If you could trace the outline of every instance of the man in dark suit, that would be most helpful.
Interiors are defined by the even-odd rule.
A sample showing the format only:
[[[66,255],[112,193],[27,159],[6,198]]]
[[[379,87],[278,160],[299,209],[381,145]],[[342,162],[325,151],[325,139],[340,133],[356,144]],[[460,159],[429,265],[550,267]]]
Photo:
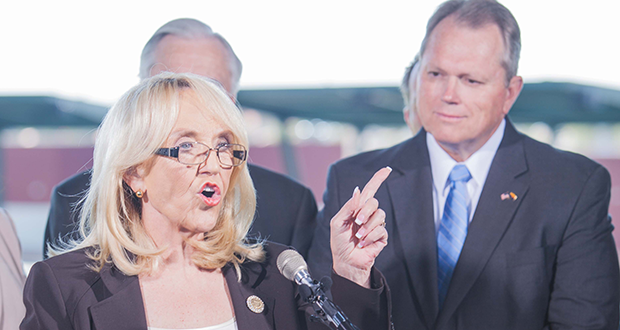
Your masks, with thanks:
[[[330,167],[324,209],[320,214],[309,258],[311,269],[322,274],[332,266],[324,248],[331,218],[346,200],[357,183],[368,179],[376,169],[386,166],[394,168],[392,174],[375,196],[386,213],[387,230],[392,234],[390,243],[374,263],[384,274],[392,290],[394,326],[398,329],[618,329],[620,291],[618,261],[608,210],[610,195],[610,177],[605,168],[583,156],[557,150],[518,133],[507,116],[522,87],[522,79],[516,75],[520,48],[520,29],[511,13],[496,1],[452,0],[441,5],[429,21],[419,55],[419,72],[412,74],[408,83],[410,91],[407,120],[418,120],[423,128],[415,137],[388,149],[365,153],[338,162]]]
[[[199,21],[191,19],[178,19],[167,23],[157,30],[145,46],[141,55],[140,78],[143,79],[164,71],[189,72],[217,80],[234,100],[238,91],[242,67],[241,63],[228,43],[222,36],[213,32],[210,27]],[[257,194],[257,207],[255,219],[250,235],[259,235],[272,241],[295,247],[306,258],[314,230],[317,207],[312,191],[290,178],[250,163],[249,168]],[[77,239],[76,224],[79,220],[79,201],[88,187],[91,175],[88,170],[69,178],[54,188],[51,199],[51,207],[45,234],[44,255],[47,255],[47,243],[57,243],[59,238],[70,234]]]

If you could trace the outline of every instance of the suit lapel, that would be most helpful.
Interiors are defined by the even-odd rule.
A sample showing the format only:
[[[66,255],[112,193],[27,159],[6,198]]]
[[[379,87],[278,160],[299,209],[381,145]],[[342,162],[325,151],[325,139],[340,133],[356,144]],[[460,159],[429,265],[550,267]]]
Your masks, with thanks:
[[[126,276],[114,268],[108,268],[101,271],[101,281],[103,288],[97,291],[102,293],[101,301],[90,307],[94,328],[101,330],[126,330],[147,329],[146,317],[138,276]],[[229,264],[222,269],[230,294],[238,327],[240,329],[268,330],[273,328],[274,319],[273,312],[275,304],[275,298],[267,294],[260,292],[254,288],[263,280],[266,270],[258,263],[248,262],[242,266],[242,281],[238,282],[235,269]],[[265,307],[263,313],[253,313],[249,309],[245,300],[252,295],[258,296],[264,303]]]
[[[90,307],[90,311],[94,328],[101,330],[125,330],[147,329],[147,324],[139,281],[137,276],[126,276],[116,269],[109,267],[101,271],[101,284],[105,287],[97,292],[103,292],[104,299]]]
[[[522,141],[511,123],[507,120],[506,130],[501,144],[493,161],[473,218],[468,231],[468,235],[458,262],[455,268],[448,293],[437,323],[437,328],[441,328],[450,318],[471,288],[485,266],[512,220],[529,187],[527,175],[527,164],[525,158]],[[502,199],[502,194],[511,192],[517,196],[516,201],[511,197]]]
[[[235,269],[229,264],[223,268],[224,275],[227,283],[234,309],[238,328],[243,329],[270,330],[274,328],[274,314],[275,298],[267,293],[261,292],[255,288],[262,280],[265,275],[266,271],[261,264],[253,262],[247,262],[242,267],[242,272],[243,276],[241,282],[238,281]],[[256,296],[262,300],[265,305],[263,312],[259,313],[252,312],[247,305],[247,299],[251,296]]]
[[[391,165],[395,170],[388,179],[387,185],[394,214],[395,225],[393,234],[398,235],[398,240],[395,244],[401,243],[400,249],[396,246],[397,253],[401,251],[403,255],[399,256],[405,262],[417,302],[427,326],[431,327],[438,313],[438,306],[436,253],[435,230],[433,211],[431,168],[426,143],[426,133],[422,130],[409,144],[405,145],[402,152],[398,154]]]

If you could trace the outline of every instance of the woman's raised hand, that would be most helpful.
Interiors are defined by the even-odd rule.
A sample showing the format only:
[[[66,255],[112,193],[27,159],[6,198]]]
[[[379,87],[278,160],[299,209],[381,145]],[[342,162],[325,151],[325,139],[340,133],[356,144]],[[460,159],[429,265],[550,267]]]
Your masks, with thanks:
[[[330,241],[333,260],[333,269],[335,273],[352,281],[366,288],[370,288],[370,272],[376,258],[387,244],[388,233],[385,227],[385,212],[378,208],[378,201],[373,197],[383,182],[389,175],[392,169],[388,166],[376,172],[360,193],[359,187],[356,187],[351,198],[331,220],[330,226],[331,230]]]

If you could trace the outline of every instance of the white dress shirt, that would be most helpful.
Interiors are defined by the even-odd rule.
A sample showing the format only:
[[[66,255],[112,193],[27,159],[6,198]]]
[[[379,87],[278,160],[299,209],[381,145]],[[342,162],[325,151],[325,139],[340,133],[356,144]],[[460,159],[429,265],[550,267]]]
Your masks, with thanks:
[[[238,330],[236,319],[234,317],[228,321],[225,322],[217,325],[200,328],[186,329],[189,330]],[[160,328],[148,327],[148,330],[175,330],[173,329],[168,329]]]
[[[472,220],[485,182],[492,162],[504,135],[505,127],[506,123],[504,118],[494,133],[484,145],[466,160],[460,164],[464,164],[469,171],[472,177],[467,184],[468,195],[469,199],[468,205],[469,223]],[[459,164],[446,151],[441,148],[433,136],[427,132],[426,137],[427,146],[429,153],[433,182],[433,204],[435,228],[437,233],[450,187],[448,180],[449,175],[455,165]]]

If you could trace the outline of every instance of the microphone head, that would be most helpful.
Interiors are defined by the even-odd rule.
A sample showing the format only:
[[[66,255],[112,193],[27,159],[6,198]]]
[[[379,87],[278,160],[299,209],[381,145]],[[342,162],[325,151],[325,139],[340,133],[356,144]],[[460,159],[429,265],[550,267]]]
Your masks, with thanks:
[[[277,267],[281,274],[286,278],[292,281],[295,281],[295,274],[302,270],[307,270],[307,265],[305,261],[301,255],[297,251],[289,249],[280,253],[277,259]]]

